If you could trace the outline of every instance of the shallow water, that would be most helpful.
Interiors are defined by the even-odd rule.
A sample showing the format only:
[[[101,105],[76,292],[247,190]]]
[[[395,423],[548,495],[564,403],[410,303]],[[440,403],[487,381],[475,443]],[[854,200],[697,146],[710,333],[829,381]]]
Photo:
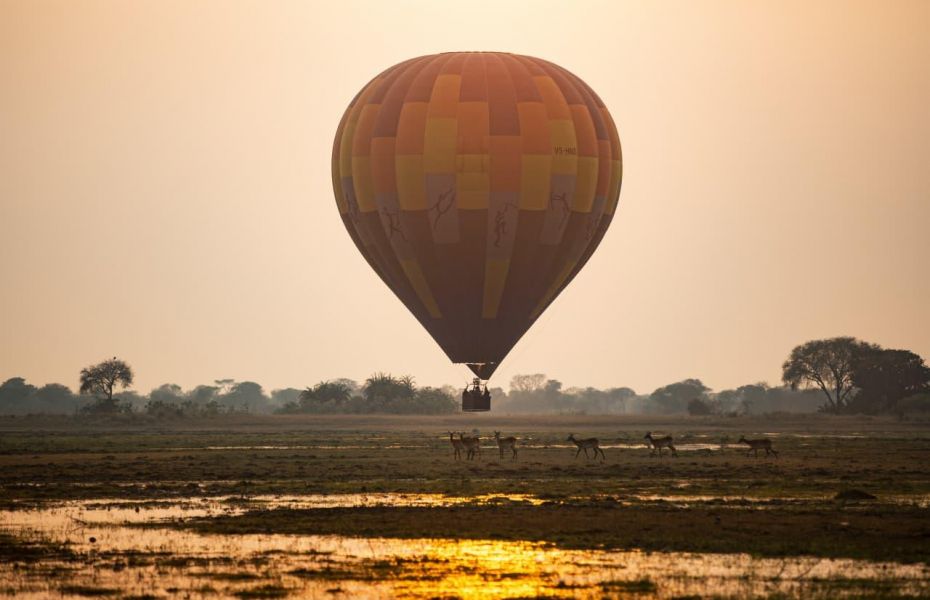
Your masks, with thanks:
[[[633,551],[566,550],[542,543],[479,540],[358,538],[269,534],[229,535],[202,534],[159,526],[173,521],[238,513],[253,508],[397,505],[436,506],[467,502],[539,502],[536,498],[521,496],[448,497],[435,494],[349,494],[344,495],[190,498],[178,501],[70,501],[30,510],[0,511],[0,530],[22,538],[63,543],[75,554],[70,557],[34,561],[19,560],[0,564],[0,597],[40,598],[52,595],[68,597],[113,591],[112,595],[147,594],[212,598],[219,597],[286,597],[368,597],[372,598],[457,596],[467,598],[488,598],[509,596],[606,597],[628,596],[665,598],[709,593],[736,598],[778,593],[835,598],[877,588],[889,594],[930,594],[930,567],[917,565],[809,558],[761,559],[742,554],[648,553]]]
[[[295,509],[390,506],[399,507],[432,507],[477,504],[520,503],[538,505],[545,501],[536,496],[525,494],[491,494],[460,496],[432,493],[346,493],[342,494],[266,495],[229,495],[163,500],[98,500],[67,501],[54,504],[58,508],[68,508],[83,509],[87,515],[93,515],[95,511],[102,510],[113,514],[104,516],[104,523],[125,517],[130,522],[136,522],[136,507],[157,511],[160,506],[176,512],[175,517],[209,516],[219,511],[225,514],[236,514],[249,510],[258,509],[265,510],[282,508]],[[142,518],[141,522],[159,521],[158,512],[149,512],[150,518]]]
[[[705,450],[718,451],[722,449],[736,449],[745,450],[746,446],[737,444],[725,443],[706,443],[682,442],[674,444],[677,451],[698,451]],[[648,453],[652,450],[645,443],[631,442],[606,442],[598,445],[603,449],[614,449],[641,450]],[[576,446],[569,444],[545,444],[529,442],[518,444],[518,448],[549,449],[564,449],[577,450]],[[663,449],[663,455],[670,454],[667,449]],[[487,449],[483,445],[482,450]],[[492,449],[497,450],[496,445]]]
[[[272,445],[224,445],[190,446],[171,448],[172,451],[284,451],[307,450],[374,450],[397,449],[426,449],[431,447],[427,444],[385,444],[372,441],[376,438],[371,438],[365,443],[343,444],[294,444]],[[674,444],[678,452],[716,452],[733,450],[743,452],[748,452],[747,446],[736,442],[729,437],[723,438],[704,435],[688,435],[681,438]],[[527,437],[518,440],[517,449],[532,449],[536,450],[557,449],[577,450],[575,445],[561,441],[546,441]],[[644,441],[625,439],[605,438],[600,445],[601,449],[636,450],[651,451],[651,447]],[[867,437],[863,434],[795,434],[765,433],[764,435],[774,438],[823,439],[855,439]],[[482,438],[481,452],[498,452],[498,446],[493,443],[493,438]],[[448,444],[448,439],[441,435],[440,440]],[[801,442],[800,446],[807,446],[811,444]],[[669,454],[668,450],[663,450],[663,454]]]

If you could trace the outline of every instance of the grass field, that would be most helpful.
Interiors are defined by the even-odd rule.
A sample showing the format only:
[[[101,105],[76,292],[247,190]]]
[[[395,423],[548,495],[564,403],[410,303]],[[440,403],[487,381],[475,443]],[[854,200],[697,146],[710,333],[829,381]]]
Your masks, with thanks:
[[[930,426],[896,420],[808,415],[773,418],[505,417],[488,414],[441,417],[255,416],[195,423],[77,423],[64,419],[0,419],[0,507],[3,511],[0,557],[20,565],[16,579],[1,594],[22,596],[49,590],[72,595],[137,595],[153,587],[100,587],[100,570],[146,558],[130,541],[156,535],[179,563],[167,567],[185,591],[200,589],[205,596],[278,597],[289,595],[451,596],[510,596],[673,597],[677,595],[764,596],[792,595],[876,597],[929,593],[930,521]],[[524,565],[507,577],[493,576],[514,586],[495,588],[480,578],[487,553],[555,553],[542,562],[579,564],[589,560],[602,565],[565,583],[571,568],[543,576]],[[659,562],[618,578],[611,565],[631,563],[638,556],[676,556],[679,562],[752,560],[751,572],[684,585],[688,573],[671,573]],[[234,546],[272,535],[280,558],[260,565],[250,553],[234,564],[214,565],[206,551],[185,553],[183,545],[206,539]],[[422,567],[445,550],[409,550],[426,539],[484,548],[471,575],[485,582],[470,589],[460,573]],[[299,556],[337,540],[386,544],[379,559],[367,562],[341,546],[328,556],[343,557],[337,565],[303,564],[289,548],[315,539]],[[480,458],[455,462],[446,432],[475,430],[485,438]],[[674,434],[679,456],[652,457],[642,438],[646,431]],[[735,443],[741,435],[771,437],[780,458],[754,458]],[[565,437],[599,437],[606,461],[586,460]],[[492,436],[495,429],[520,438],[518,459],[500,458]],[[90,584],[81,569],[68,569],[109,552]],[[773,564],[816,565],[788,577]],[[207,585],[188,579],[197,570],[215,575]],[[854,490],[874,495],[873,499],[836,499]],[[441,565],[459,565],[461,552]],[[155,596],[173,594],[162,584]],[[98,543],[83,539],[97,530]],[[115,542],[104,548],[107,531]],[[39,576],[57,568],[57,577]],[[714,572],[707,565],[691,571]]]

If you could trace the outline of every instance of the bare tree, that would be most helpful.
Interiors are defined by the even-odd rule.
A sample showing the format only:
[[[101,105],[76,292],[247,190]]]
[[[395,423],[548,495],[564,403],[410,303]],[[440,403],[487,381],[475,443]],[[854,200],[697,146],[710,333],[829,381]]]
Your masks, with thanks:
[[[840,413],[848,404],[851,392],[856,388],[853,384],[853,377],[858,359],[867,351],[876,350],[877,346],[860,341],[852,337],[838,337],[827,339],[810,341],[794,348],[789,358],[783,365],[783,381],[793,389],[801,387],[815,387],[820,389],[827,398],[827,404],[823,407],[827,412]]]
[[[543,389],[546,382],[546,374],[530,374],[528,375],[516,375],[511,379],[510,386],[511,391],[524,392],[528,392]]]
[[[102,405],[115,410],[116,406],[113,397],[115,389],[119,386],[124,389],[133,383],[133,373],[131,367],[125,362],[114,357],[101,363],[84,368],[80,374],[80,395],[94,395]]]

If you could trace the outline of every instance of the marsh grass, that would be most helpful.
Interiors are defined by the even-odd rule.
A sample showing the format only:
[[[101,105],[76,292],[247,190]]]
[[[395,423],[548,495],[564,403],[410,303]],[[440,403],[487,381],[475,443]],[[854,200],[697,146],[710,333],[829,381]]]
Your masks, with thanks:
[[[632,594],[650,594],[656,591],[657,587],[656,583],[646,577],[634,580],[617,580],[600,583],[600,587],[606,591],[622,592]]]
[[[52,560],[67,560],[75,558],[75,554],[67,545],[53,542],[33,537],[28,538],[14,535],[0,531],[0,561],[7,562],[18,562],[29,563]]]
[[[75,595],[87,597],[101,597],[112,596],[120,594],[120,590],[112,588],[84,585],[66,585],[59,588],[59,591],[63,594]]]
[[[273,584],[267,584],[257,587],[234,591],[233,595],[238,598],[246,600],[249,599],[274,598],[282,598],[289,595],[290,590],[284,586]]]
[[[930,523],[927,509],[885,505],[876,510],[837,509],[833,506],[775,507],[763,510],[693,505],[687,508],[646,505],[572,501],[539,506],[497,504],[442,507],[387,507],[255,510],[239,515],[192,519],[172,526],[213,534],[283,533],[367,537],[491,539],[542,541],[566,548],[587,549],[595,548],[724,553],[747,553],[759,556],[813,556],[920,562],[930,561]]]

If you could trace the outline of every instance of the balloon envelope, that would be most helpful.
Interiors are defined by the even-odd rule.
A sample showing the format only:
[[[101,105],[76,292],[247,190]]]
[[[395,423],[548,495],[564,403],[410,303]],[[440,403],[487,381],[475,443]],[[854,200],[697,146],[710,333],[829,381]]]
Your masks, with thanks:
[[[414,58],[387,69],[366,85],[351,102],[338,127],[333,150],[333,184],[338,208],[348,232],[367,262],[434,338],[454,363],[467,363],[477,376],[487,379],[530,326],[587,262],[609,225],[618,202],[622,169],[619,135],[608,111],[596,94],[577,77],[553,63],[530,57],[497,52],[456,52]]]

